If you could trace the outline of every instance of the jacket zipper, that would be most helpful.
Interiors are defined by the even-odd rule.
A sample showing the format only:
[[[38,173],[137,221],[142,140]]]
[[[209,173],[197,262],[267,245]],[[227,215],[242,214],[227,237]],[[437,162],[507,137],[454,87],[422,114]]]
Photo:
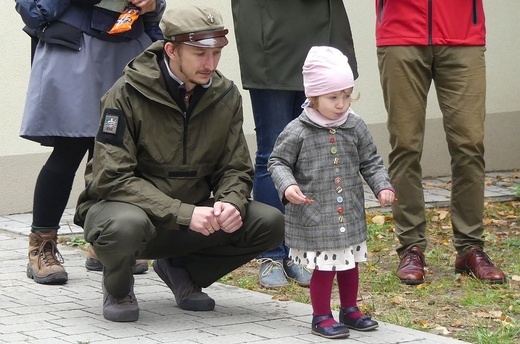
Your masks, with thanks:
[[[187,160],[187,148],[188,128],[188,124],[187,113],[185,112],[183,112],[183,120],[184,124],[183,135],[183,164],[186,164]]]
[[[428,0],[428,45],[432,45],[433,43],[432,35],[433,35],[432,31],[433,21],[433,16],[432,11],[433,3],[432,5],[433,0]]]
[[[185,111],[183,114],[184,120],[183,118],[184,123],[183,138],[183,163],[186,164],[187,160],[187,153],[188,131],[188,119],[187,114]],[[220,96],[216,98],[200,111],[198,112],[200,113],[204,112],[204,111],[217,102],[230,92],[230,91],[233,87],[234,83],[231,83],[230,87],[223,92]]]
[[[382,21],[383,12],[384,8],[384,0],[380,0],[379,5],[379,23],[383,22]]]
[[[473,0],[473,24],[476,25],[477,25],[478,21],[477,4],[477,0]]]

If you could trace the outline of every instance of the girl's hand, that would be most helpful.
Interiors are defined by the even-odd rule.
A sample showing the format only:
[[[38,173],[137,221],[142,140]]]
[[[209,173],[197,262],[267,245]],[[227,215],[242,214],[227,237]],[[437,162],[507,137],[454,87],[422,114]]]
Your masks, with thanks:
[[[306,197],[301,191],[298,185],[291,185],[285,190],[284,195],[286,199],[290,202],[294,204],[301,204],[305,203],[307,199]]]
[[[378,195],[377,196],[379,202],[382,207],[387,206],[385,205],[390,205],[394,202],[395,198],[395,193],[391,190],[386,189],[381,191],[380,191]]]

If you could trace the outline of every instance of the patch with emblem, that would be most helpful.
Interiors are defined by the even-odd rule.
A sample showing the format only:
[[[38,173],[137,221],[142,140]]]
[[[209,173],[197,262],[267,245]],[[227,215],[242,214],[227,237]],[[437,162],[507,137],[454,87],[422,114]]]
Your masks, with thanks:
[[[104,143],[112,144],[117,146],[121,146],[123,145],[126,122],[125,121],[125,116],[122,110],[118,109],[109,108],[105,109],[101,120],[96,138],[97,141]]]
[[[104,133],[113,134],[115,135],[117,132],[118,120],[119,120],[118,116],[114,115],[106,115],[104,118],[103,129],[102,129]]]

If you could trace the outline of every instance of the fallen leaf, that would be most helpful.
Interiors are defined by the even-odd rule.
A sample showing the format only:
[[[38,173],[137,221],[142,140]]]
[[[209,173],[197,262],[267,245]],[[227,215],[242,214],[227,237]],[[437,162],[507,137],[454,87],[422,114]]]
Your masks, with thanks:
[[[449,213],[449,211],[442,210],[438,212],[440,220],[444,220],[447,216]]]
[[[474,313],[472,314],[479,318],[492,318],[491,314],[487,312],[476,312],[478,313]]]
[[[372,218],[372,223],[376,224],[377,225],[383,225],[385,222],[385,217],[382,215],[377,215]]]
[[[429,331],[431,333],[439,335],[448,335],[450,333],[447,328],[442,326],[439,326]]]
[[[463,327],[463,322],[461,320],[457,320],[451,324],[452,327],[456,327],[458,328]]]
[[[406,299],[400,296],[396,296],[392,299],[391,304],[396,305],[398,305],[406,301]]]
[[[502,312],[500,311],[491,311],[489,312],[492,317],[495,318],[501,318],[502,316]]]

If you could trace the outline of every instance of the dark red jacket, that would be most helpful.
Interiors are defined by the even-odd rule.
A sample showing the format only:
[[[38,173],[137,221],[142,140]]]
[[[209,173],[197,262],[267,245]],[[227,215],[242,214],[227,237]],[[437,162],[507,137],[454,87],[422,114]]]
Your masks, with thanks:
[[[485,25],[485,18],[482,0],[376,0],[376,46],[413,45],[425,46],[430,45],[444,45],[455,46],[460,45],[481,46],[485,45],[486,30]]]

